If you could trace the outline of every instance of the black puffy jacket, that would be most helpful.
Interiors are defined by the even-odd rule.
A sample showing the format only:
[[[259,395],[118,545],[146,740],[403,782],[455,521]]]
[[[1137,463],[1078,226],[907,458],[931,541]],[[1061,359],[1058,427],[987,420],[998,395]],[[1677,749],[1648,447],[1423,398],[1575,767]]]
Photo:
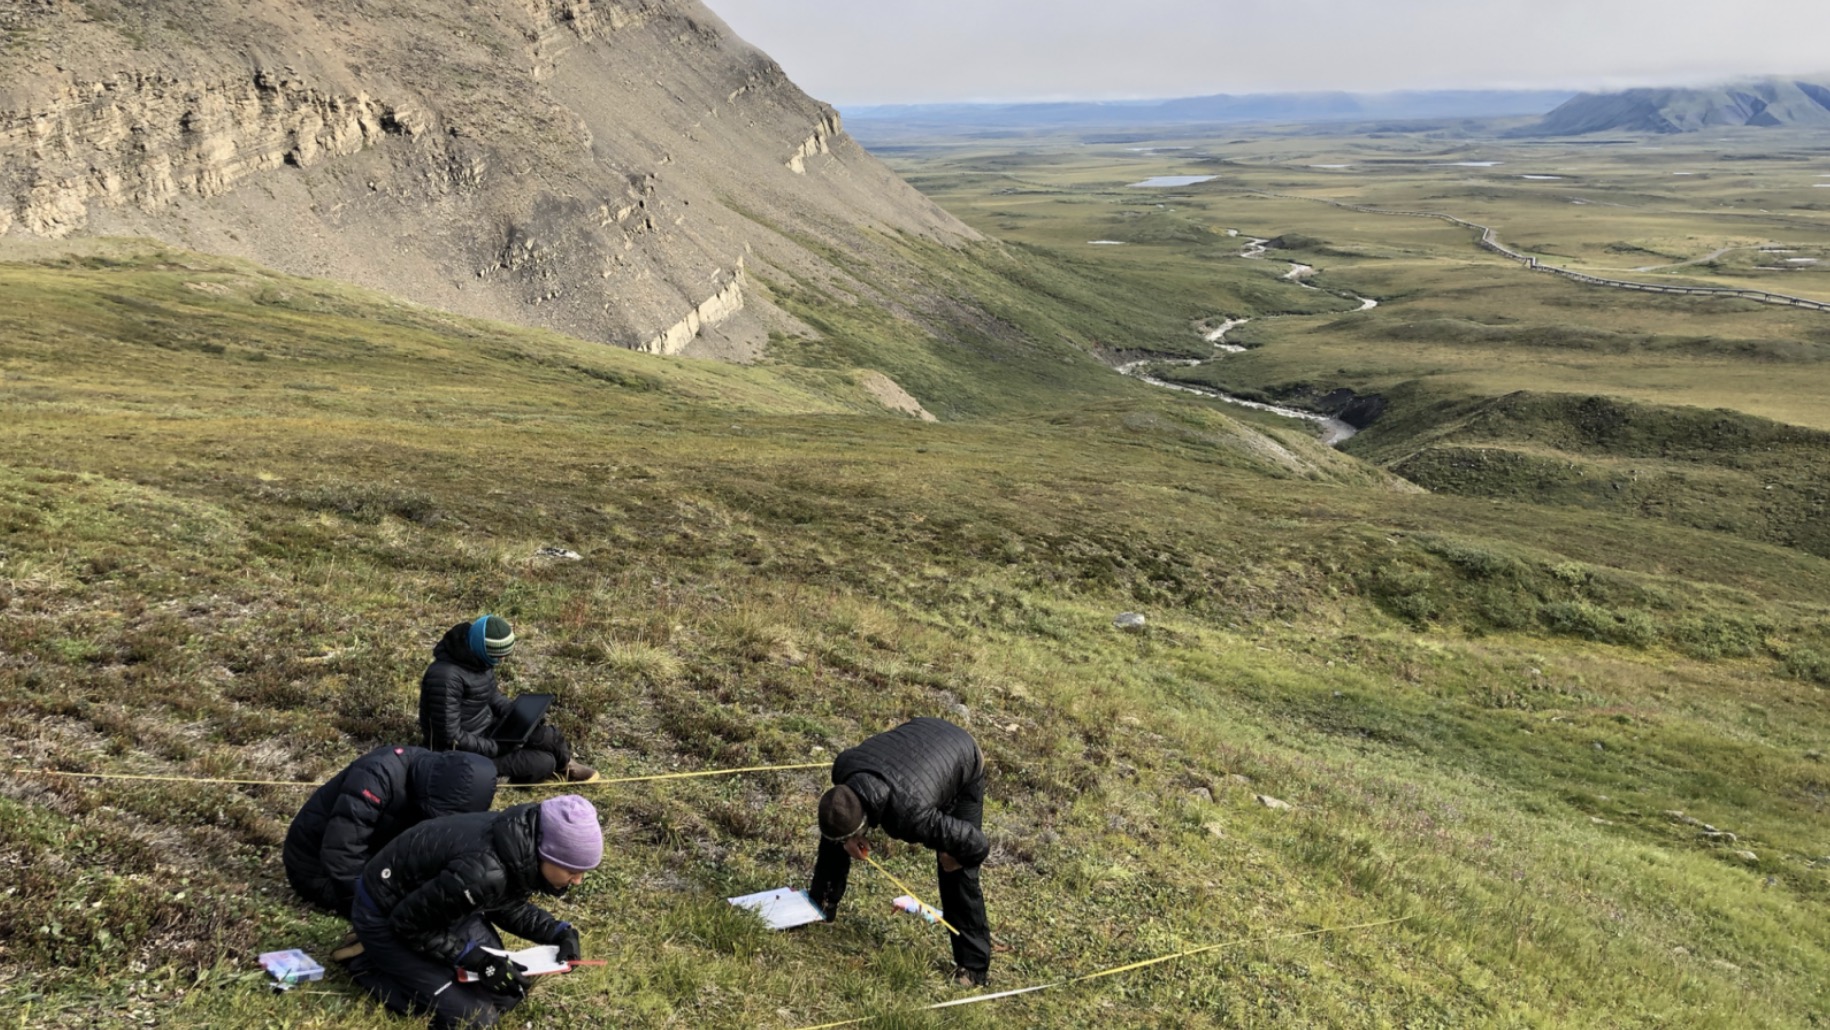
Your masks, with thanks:
[[[290,882],[306,900],[348,916],[356,881],[370,857],[401,833],[424,820],[452,814],[488,811],[494,797],[495,766],[479,756],[435,753],[419,747],[389,745],[367,753],[315,791],[292,821],[283,846],[283,861]]]
[[[991,850],[985,835],[975,826],[944,814],[967,785],[984,774],[983,760],[977,744],[966,730],[938,718],[920,718],[870,738],[836,756],[832,771],[833,783],[850,787],[862,800],[869,825],[880,827],[891,837],[947,853],[968,868],[982,864]]]
[[[495,758],[499,753],[498,743],[488,735],[488,730],[512,709],[514,703],[499,690],[496,672],[483,659],[473,654],[469,645],[470,623],[460,623],[449,630],[434,648],[434,661],[423,675],[420,694],[419,721],[425,746],[435,751],[460,750]]]
[[[535,943],[554,943],[565,925],[527,900],[537,891],[547,889],[538,858],[539,803],[526,803],[499,812],[451,816],[422,823],[399,836],[370,860],[363,874],[358,902],[385,917],[394,933],[412,949],[444,962],[453,963],[474,943],[455,932],[474,914],[481,914],[490,924]]]

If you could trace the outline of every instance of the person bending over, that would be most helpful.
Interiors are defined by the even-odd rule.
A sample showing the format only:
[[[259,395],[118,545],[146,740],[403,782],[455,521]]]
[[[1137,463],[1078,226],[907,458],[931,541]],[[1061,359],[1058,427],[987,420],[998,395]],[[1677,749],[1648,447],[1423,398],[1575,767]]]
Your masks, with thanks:
[[[461,752],[436,753],[419,747],[388,745],[363,755],[314,792],[290,824],[281,854],[287,876],[299,896],[311,903],[349,918],[356,882],[370,858],[391,840],[418,823],[441,816],[489,811],[496,789],[496,767],[487,757]]]
[[[497,928],[534,943],[557,945],[561,962],[582,958],[578,931],[530,902],[531,894],[561,897],[601,863],[604,842],[594,807],[583,797],[567,795],[491,813],[458,815],[422,823],[398,837],[371,859],[359,881],[351,922],[365,950],[349,964],[353,979],[390,1010],[405,1015],[429,1015],[434,1028],[489,1027],[523,1000],[530,983],[516,964],[490,950],[506,951]]]
[[[516,639],[509,622],[497,616],[485,615],[472,622],[452,626],[434,648],[434,659],[421,680],[419,721],[426,747],[436,751],[458,750],[482,755],[493,760],[499,775],[514,783],[536,783],[554,779],[585,783],[596,777],[594,768],[573,760],[568,743],[556,728],[544,720],[522,746],[503,746],[489,732],[513,707],[513,701],[501,692],[495,667],[514,650]]]
[[[980,868],[990,851],[982,830],[985,766],[979,747],[967,731],[938,718],[918,718],[839,753],[832,767],[833,786],[819,799],[818,818],[822,838],[809,893],[831,922],[847,887],[852,859],[864,860],[869,854],[868,830],[879,827],[889,837],[934,849],[937,854],[937,876],[943,917],[958,931],[952,938],[955,983],[965,987],[987,984],[992,943],[980,884]]]

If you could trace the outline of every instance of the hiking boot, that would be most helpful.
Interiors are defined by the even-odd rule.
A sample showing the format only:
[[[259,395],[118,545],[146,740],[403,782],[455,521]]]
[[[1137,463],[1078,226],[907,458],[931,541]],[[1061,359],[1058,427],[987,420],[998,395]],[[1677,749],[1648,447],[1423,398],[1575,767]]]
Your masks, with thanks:
[[[564,781],[575,783],[589,783],[598,779],[598,773],[594,768],[574,760],[568,762],[563,774]]]
[[[363,954],[364,946],[354,931],[345,934],[336,947],[331,951],[330,956],[335,962],[346,963],[352,959]]]
[[[983,970],[977,971],[967,969],[963,967],[956,967],[951,976],[952,983],[956,986],[967,989],[988,986],[988,972]]]

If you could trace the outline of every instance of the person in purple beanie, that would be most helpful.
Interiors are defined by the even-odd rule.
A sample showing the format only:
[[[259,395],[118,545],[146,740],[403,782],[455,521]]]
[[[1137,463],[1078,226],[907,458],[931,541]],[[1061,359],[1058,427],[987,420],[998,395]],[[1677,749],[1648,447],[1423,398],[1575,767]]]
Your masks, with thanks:
[[[490,1027],[522,1000],[530,984],[521,967],[506,958],[499,929],[534,943],[557,945],[560,962],[583,958],[578,931],[529,901],[534,894],[560,898],[603,860],[603,835],[594,806],[579,795],[565,795],[496,812],[450,816],[421,823],[394,839],[370,860],[357,883],[351,921],[364,952],[350,961],[351,977],[386,1007],[399,1014],[429,1016],[434,1028]]]

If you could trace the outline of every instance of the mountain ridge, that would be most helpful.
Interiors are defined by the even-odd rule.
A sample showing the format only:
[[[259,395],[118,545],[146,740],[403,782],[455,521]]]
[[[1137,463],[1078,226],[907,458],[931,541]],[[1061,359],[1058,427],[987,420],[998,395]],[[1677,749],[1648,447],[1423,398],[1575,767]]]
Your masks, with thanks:
[[[1830,87],[1809,81],[1777,79],[1711,88],[1644,88],[1606,93],[1585,93],[1552,110],[1539,124],[1519,131],[1519,135],[1567,136],[1607,132],[1633,132],[1675,134],[1730,127],[1830,127]]]

